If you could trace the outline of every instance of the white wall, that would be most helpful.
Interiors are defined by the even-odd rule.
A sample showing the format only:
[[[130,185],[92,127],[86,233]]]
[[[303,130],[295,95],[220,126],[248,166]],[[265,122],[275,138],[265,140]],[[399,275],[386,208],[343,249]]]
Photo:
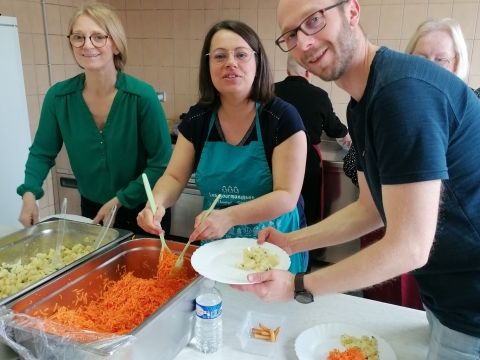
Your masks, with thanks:
[[[17,221],[21,207],[21,199],[16,193],[16,187],[23,182],[25,162],[28,154],[28,149],[31,143],[26,99],[17,25],[16,18],[0,16],[0,138],[0,225],[19,229],[22,225]]]

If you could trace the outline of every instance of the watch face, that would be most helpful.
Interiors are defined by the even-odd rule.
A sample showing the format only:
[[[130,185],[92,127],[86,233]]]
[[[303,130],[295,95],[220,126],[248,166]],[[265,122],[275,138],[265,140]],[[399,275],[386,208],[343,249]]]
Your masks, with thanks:
[[[295,300],[303,304],[307,304],[312,302],[314,301],[313,296],[310,292],[306,291],[300,291],[295,294]]]

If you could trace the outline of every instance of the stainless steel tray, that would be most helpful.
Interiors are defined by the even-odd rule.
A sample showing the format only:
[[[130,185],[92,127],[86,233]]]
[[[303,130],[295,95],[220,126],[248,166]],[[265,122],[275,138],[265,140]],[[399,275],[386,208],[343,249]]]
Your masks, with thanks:
[[[30,258],[40,253],[46,253],[51,249],[56,247],[57,236],[61,228],[60,225],[63,220],[52,220],[32,226],[0,238],[0,263],[13,264],[19,262],[25,264],[29,262]],[[93,256],[130,237],[132,233],[124,230],[116,229],[109,229],[98,249],[72,262],[53,272],[47,276],[27,285],[21,290],[9,296],[0,299],[0,306],[7,304],[50,280],[74,267],[89,257]],[[64,245],[69,248],[73,247],[75,244],[92,245],[102,228],[99,226],[66,220],[65,228]]]
[[[100,254],[95,255],[74,268],[17,300],[10,303],[9,307],[15,311],[33,315],[36,311],[49,312],[57,305],[72,306],[77,298],[76,293],[79,289],[84,289],[90,294],[99,293],[103,285],[103,281],[98,281],[99,278],[116,280],[120,278],[119,268],[125,267],[126,271],[133,272],[136,277],[151,278],[156,274],[160,247],[159,239],[146,239],[134,239],[123,242]],[[135,336],[135,341],[126,354],[121,351],[112,358],[149,359],[173,359],[176,355],[190,340],[192,335],[194,316],[194,300],[206,283],[203,277],[197,276],[189,285],[179,292],[168,302],[162,306],[129,334]],[[180,252],[185,244],[166,240],[169,246],[174,252]],[[68,353],[69,359],[77,359],[84,358],[85,354],[81,354],[81,350],[76,348],[74,353]],[[187,252],[186,258],[187,262],[196,247],[192,246]]]

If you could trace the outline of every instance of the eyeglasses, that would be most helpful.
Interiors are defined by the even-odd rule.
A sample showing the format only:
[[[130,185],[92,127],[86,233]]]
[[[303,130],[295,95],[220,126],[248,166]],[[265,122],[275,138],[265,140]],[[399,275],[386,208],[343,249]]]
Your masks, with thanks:
[[[450,65],[455,58],[457,56],[454,56],[450,58],[444,57],[436,57],[432,60],[436,63],[442,66],[446,66]]]
[[[233,54],[235,61],[243,63],[249,62],[253,54],[256,54],[256,52],[250,49],[241,47],[233,50],[218,49],[206,54],[205,56],[209,56],[210,60],[216,63],[224,63],[229,59],[229,54]]]
[[[455,60],[456,56],[456,55],[453,56],[449,58],[447,57],[430,57],[420,54],[416,54],[414,55],[420,56],[426,59],[434,62],[441,66],[445,67],[449,65]]]
[[[107,40],[110,36],[105,34],[97,33],[91,34],[91,35],[87,37],[83,35],[81,34],[74,34],[76,33],[66,36],[69,40],[71,45],[76,48],[79,48],[84,46],[86,38],[88,38],[92,44],[95,48],[100,48],[105,46],[107,42]]]
[[[298,37],[297,36],[298,30],[309,36],[317,33],[324,29],[326,25],[326,19],[324,15],[325,12],[341,5],[348,2],[350,0],[343,0],[328,7],[319,10],[313,13],[303,20],[300,25],[293,29],[286,32],[279,37],[275,41],[276,45],[284,52],[288,52],[297,46]]]

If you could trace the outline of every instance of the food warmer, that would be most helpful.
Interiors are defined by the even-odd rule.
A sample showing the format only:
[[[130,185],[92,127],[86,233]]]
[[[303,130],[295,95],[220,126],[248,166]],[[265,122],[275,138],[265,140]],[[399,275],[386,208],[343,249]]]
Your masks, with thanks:
[[[72,360],[79,359],[173,359],[180,350],[191,340],[194,320],[194,300],[204,287],[212,285],[204,278],[197,274],[187,285],[125,337],[113,338],[111,346],[103,341],[97,346],[91,343],[85,346],[68,339],[38,331],[20,325],[9,328],[14,341],[44,357],[55,358],[48,352],[62,353],[64,357]],[[144,239],[132,239],[118,244],[103,253],[96,254],[67,272],[9,304],[9,308],[15,312],[33,316],[38,311],[49,311],[56,306],[61,305],[72,307],[78,290],[87,291],[89,295],[99,294],[104,284],[97,279],[106,278],[116,281],[120,279],[121,275],[118,269],[123,269],[137,277],[148,279],[156,275],[160,249],[160,240],[146,238]],[[169,248],[178,254],[185,244],[166,240]],[[196,247],[191,245],[185,256],[185,266],[190,266],[190,257]]]

